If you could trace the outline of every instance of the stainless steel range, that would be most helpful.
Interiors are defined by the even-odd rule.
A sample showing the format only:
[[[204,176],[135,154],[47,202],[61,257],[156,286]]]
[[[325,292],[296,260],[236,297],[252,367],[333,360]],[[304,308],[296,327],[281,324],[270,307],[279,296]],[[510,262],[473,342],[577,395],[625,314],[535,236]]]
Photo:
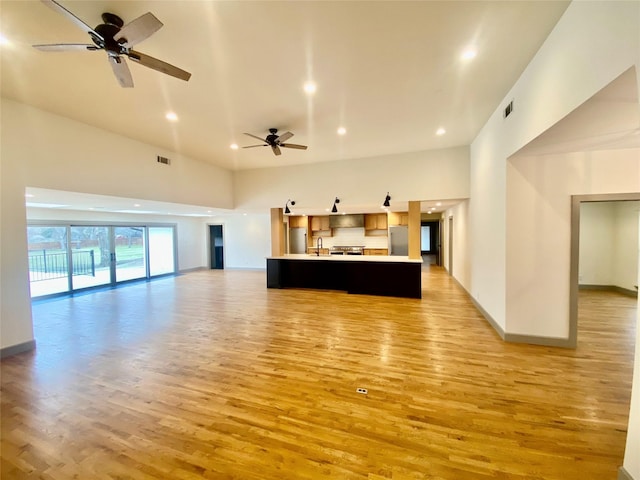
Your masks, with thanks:
[[[364,246],[334,246],[330,248],[329,253],[331,255],[363,255]]]

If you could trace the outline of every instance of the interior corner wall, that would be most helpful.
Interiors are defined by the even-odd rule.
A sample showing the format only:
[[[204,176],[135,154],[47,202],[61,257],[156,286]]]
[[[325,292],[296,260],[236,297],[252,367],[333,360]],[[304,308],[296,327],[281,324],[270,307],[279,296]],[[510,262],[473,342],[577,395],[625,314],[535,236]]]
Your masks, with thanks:
[[[511,276],[520,274],[511,262],[519,262],[520,258],[508,251],[507,244],[512,245],[525,236],[517,223],[512,223],[515,209],[507,197],[507,184],[510,191],[516,189],[511,183],[514,172],[507,178],[507,159],[583,103],[629,68],[640,65],[640,43],[638,39],[638,20],[640,16],[640,2],[592,2],[574,1],[570,5],[533,59],[474,140],[470,147],[471,174],[470,235],[473,240],[471,252],[471,283],[469,291],[486,312],[508,333],[522,333],[545,336],[565,335],[568,324],[559,328],[554,308],[526,290],[531,285],[545,282],[543,278],[536,277],[540,272],[537,266],[524,264],[527,279],[514,282]],[[560,235],[565,237],[568,231],[570,202],[564,198],[560,211],[554,210],[545,196],[539,196],[537,205],[530,201],[522,202],[527,209],[522,217],[532,214],[545,216],[551,223],[560,223]],[[537,316],[518,317],[518,313],[527,311],[525,304],[533,304]],[[512,100],[514,107],[508,118],[503,117],[503,109]],[[557,242],[566,259],[568,273],[568,244]],[[551,177],[549,182],[566,191],[565,186]],[[549,231],[529,231],[530,235],[550,235]],[[551,292],[552,299],[565,295],[561,292]],[[619,190],[623,186],[613,183],[612,190]],[[531,201],[536,192],[528,192]],[[547,314],[555,319],[547,322]],[[530,256],[529,250],[519,252]],[[564,308],[562,313],[566,315],[569,308]],[[556,191],[547,190],[552,197]],[[568,290],[566,278],[563,289]],[[540,315],[545,321],[539,322]]]
[[[215,217],[206,220],[206,225],[223,225],[224,259],[225,269],[266,269],[266,257],[271,256],[271,225],[270,214],[238,214]]]
[[[587,285],[610,286],[614,285],[614,256],[616,252],[615,239],[615,202],[583,202],[580,207],[579,261],[579,268],[578,281],[580,285]]]

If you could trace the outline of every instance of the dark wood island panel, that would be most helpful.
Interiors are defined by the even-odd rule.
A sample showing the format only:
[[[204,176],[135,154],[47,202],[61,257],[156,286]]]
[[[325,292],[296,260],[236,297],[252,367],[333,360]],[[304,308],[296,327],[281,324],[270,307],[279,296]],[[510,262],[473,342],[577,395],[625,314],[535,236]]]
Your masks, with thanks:
[[[312,259],[308,260],[280,258],[267,258],[267,288],[300,288],[342,290],[348,293],[413,298],[421,298],[421,264],[416,262],[372,261],[356,261],[324,259]]]

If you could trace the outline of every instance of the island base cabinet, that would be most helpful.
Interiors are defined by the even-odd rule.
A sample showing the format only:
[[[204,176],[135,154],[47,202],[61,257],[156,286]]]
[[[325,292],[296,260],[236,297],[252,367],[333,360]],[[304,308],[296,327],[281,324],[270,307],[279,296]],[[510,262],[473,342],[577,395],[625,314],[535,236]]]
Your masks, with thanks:
[[[349,293],[410,298],[421,298],[421,263],[348,261],[314,260],[296,260],[275,258],[267,260],[267,288],[299,288],[337,290],[345,291]]]

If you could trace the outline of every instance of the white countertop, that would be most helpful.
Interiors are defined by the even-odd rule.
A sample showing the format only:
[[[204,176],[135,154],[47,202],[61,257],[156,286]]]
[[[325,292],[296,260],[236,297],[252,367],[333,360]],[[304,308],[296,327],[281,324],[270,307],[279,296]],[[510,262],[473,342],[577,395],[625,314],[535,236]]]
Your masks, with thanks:
[[[325,261],[349,261],[366,262],[409,263],[423,263],[423,259],[410,259],[406,256],[393,256],[371,255],[322,255],[317,256],[316,254],[286,254],[282,256],[271,256],[266,259],[296,260],[303,260],[316,261],[320,260]]]

